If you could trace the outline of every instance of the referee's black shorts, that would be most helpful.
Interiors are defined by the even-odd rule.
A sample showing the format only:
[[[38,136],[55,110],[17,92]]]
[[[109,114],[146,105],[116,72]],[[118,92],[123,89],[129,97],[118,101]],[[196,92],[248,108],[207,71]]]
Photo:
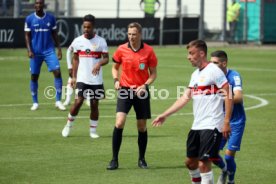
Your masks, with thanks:
[[[117,105],[116,112],[123,112],[127,114],[128,114],[132,106],[133,106],[136,113],[136,119],[149,119],[151,118],[150,101],[150,94],[148,88],[146,91],[141,97],[138,97],[133,89],[125,87],[122,87],[122,88],[118,90]]]
[[[82,97],[86,99],[94,99],[98,100],[106,98],[105,97],[105,93],[104,86],[103,84],[97,85],[89,85],[81,82],[77,82],[76,87],[76,95],[77,93],[78,97]]]
[[[190,130],[187,141],[187,149],[186,147],[187,153],[187,157],[191,158],[195,157],[200,159],[198,160],[208,160],[217,159],[222,138],[222,133],[221,133],[216,129],[212,130],[206,129],[202,130]]]

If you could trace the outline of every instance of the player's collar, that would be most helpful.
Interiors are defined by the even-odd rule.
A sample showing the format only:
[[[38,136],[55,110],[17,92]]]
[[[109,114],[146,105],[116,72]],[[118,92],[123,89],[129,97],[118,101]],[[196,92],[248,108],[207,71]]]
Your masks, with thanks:
[[[133,52],[137,52],[141,49],[144,48],[144,44],[142,40],[141,43],[141,44],[139,49],[135,50],[131,47],[130,42],[128,42],[128,48],[130,48]]]
[[[46,11],[42,11],[44,12],[44,16],[42,17],[41,17],[36,14],[36,12],[34,12],[34,15],[39,19],[43,19],[46,15]]]

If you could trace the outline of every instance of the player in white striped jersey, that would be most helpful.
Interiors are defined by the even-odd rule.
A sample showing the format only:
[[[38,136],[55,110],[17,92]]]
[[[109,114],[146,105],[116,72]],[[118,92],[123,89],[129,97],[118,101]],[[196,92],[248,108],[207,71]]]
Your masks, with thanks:
[[[71,83],[73,87],[76,87],[76,97],[74,102],[68,115],[68,119],[66,124],[62,132],[62,136],[65,137],[69,136],[72,127],[75,119],[83,103],[84,99],[90,99],[90,138],[97,138],[100,136],[96,133],[96,129],[98,124],[99,113],[98,104],[99,100],[104,98],[104,90],[103,83],[102,66],[106,65],[109,61],[108,48],[105,39],[99,36],[94,33],[95,17],[91,14],[84,16],[83,21],[83,35],[80,36],[74,39],[73,43],[71,45],[73,49],[74,56],[73,57],[72,78]]]
[[[188,59],[193,66],[198,68],[193,73],[190,80],[189,87],[185,92],[183,96],[178,99],[173,105],[153,121],[153,126],[160,126],[165,122],[166,118],[182,108],[189,102],[192,97],[193,101],[193,107],[194,121],[188,136],[186,148],[187,152],[187,156],[185,164],[189,171],[190,177],[191,175],[192,184],[214,184],[212,168],[212,160],[218,157],[220,142],[223,135],[226,139],[230,133],[230,120],[232,109],[232,99],[227,80],[224,74],[215,64],[208,62],[207,57],[207,46],[205,42],[201,40],[194,40],[189,43],[187,47],[188,51]],[[225,117],[223,111],[223,101],[225,105]],[[224,95],[220,95],[222,91]]]

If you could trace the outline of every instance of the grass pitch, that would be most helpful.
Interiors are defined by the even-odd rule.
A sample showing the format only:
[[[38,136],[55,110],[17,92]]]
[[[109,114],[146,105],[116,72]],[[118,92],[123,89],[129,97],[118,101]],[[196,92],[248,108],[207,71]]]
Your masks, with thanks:
[[[170,117],[162,127],[154,128],[148,125],[149,139],[146,158],[150,168],[146,170],[142,170],[137,167],[138,152],[136,124],[133,109],[129,115],[123,135],[123,140],[119,157],[120,168],[115,171],[107,171],[106,167],[111,158],[111,142],[115,116],[116,100],[109,99],[100,102],[100,118],[98,130],[101,137],[93,141],[89,136],[89,107],[83,105],[70,137],[64,139],[61,135],[61,131],[66,121],[68,111],[61,112],[54,108],[54,99],[47,99],[43,91],[49,86],[53,86],[54,81],[52,74],[48,72],[44,63],[39,81],[39,99],[40,105],[39,110],[33,112],[29,110],[31,106],[31,98],[29,90],[29,64],[25,49],[0,49],[0,82],[1,86],[0,95],[1,99],[0,104],[0,183],[7,184],[72,184],[81,183],[105,184],[109,183],[128,184],[148,183],[153,184],[173,184],[190,183],[188,172],[183,163],[185,158],[185,141],[193,120],[191,103],[174,116]],[[238,70],[243,77],[244,99],[247,117],[247,122],[241,148],[236,157],[237,167],[236,184],[270,184],[276,169],[275,152],[275,136],[276,122],[275,118],[276,102],[276,87],[275,83],[276,75],[275,48],[251,47],[209,47],[209,53],[217,49],[223,49],[229,54],[229,67]],[[187,53],[185,47],[156,47],[155,51],[159,60],[158,71],[158,77],[153,86],[157,89],[169,89],[169,98],[165,100],[151,100],[153,117],[162,112],[175,101],[177,90],[176,86],[187,86],[194,69],[186,58]],[[113,89],[113,80],[111,76],[112,54],[115,48],[110,48],[110,62],[104,69],[105,89]],[[65,85],[68,77],[64,49],[61,63],[63,81]],[[214,166],[215,180],[217,180],[219,170]]]

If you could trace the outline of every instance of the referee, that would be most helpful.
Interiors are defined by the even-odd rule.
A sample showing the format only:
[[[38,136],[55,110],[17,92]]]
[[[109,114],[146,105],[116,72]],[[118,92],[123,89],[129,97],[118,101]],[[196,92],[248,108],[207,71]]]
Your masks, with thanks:
[[[118,160],[118,156],[122,140],[122,135],[126,120],[127,115],[131,108],[133,106],[136,113],[138,136],[139,157],[138,162],[138,166],[143,169],[147,169],[148,167],[145,159],[145,155],[148,137],[146,124],[147,120],[151,118],[150,103],[150,99],[148,87],[156,79],[157,73],[156,69],[157,63],[157,59],[152,47],[151,47],[142,41],[142,28],[139,23],[133,22],[128,25],[128,42],[118,47],[113,56],[114,63],[112,69],[112,75],[114,79],[114,87],[118,91],[115,128],[114,126],[112,142],[113,157],[112,159],[107,167],[108,170],[113,170],[117,169],[119,165]],[[121,66],[120,77],[119,75],[120,65]]]

